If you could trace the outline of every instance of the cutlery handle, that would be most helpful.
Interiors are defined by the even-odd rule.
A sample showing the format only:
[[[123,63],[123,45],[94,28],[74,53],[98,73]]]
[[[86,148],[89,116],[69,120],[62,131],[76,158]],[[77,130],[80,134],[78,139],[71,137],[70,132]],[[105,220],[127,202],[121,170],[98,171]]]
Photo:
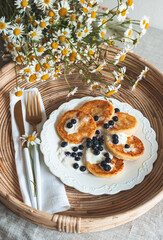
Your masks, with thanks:
[[[37,209],[37,206],[35,194],[34,184],[33,184],[34,182],[33,173],[32,169],[30,156],[28,148],[23,148],[24,154],[25,163],[26,167],[27,179],[29,190],[30,198],[32,206],[32,207]]]
[[[42,210],[41,205],[42,207],[41,194],[41,181],[40,166],[39,154],[37,145],[34,145],[33,149],[34,163],[34,168],[35,176],[36,184],[37,200],[38,209],[41,210]]]

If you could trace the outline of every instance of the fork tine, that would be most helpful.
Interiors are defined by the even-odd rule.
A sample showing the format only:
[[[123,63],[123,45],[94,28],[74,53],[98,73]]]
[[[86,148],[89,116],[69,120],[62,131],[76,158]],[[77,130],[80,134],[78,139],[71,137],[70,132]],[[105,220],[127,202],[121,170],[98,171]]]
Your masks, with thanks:
[[[42,117],[40,105],[40,102],[38,92],[37,93],[37,102],[38,112],[38,116],[41,117]]]
[[[36,117],[37,113],[37,107],[36,98],[36,94],[35,91],[33,96],[34,102],[34,114]]]
[[[30,111],[30,102],[29,91],[28,93],[27,103],[26,112],[26,119],[29,119]]]
[[[33,95],[31,91],[31,116],[34,116],[34,112],[33,101]]]

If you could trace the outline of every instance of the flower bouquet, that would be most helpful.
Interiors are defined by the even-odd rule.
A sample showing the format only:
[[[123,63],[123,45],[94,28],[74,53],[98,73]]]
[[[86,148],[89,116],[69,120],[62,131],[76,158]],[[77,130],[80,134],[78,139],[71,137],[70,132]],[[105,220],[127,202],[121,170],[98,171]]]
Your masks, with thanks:
[[[10,55],[15,63],[15,70],[17,65],[21,65],[21,69],[19,72],[20,78],[16,78],[16,86],[12,92],[17,96],[21,96],[23,91],[19,86],[20,79],[30,82],[41,81],[54,80],[58,78],[64,73],[64,77],[69,89],[68,96],[72,95],[77,91],[78,87],[72,89],[71,84],[67,79],[67,75],[76,70],[82,75],[82,81],[86,82],[91,90],[100,89],[105,96],[109,96],[118,91],[124,78],[132,84],[132,90],[136,87],[139,81],[146,75],[148,68],[140,69],[140,73],[136,79],[132,79],[126,74],[125,59],[127,53],[135,48],[139,42],[140,38],[145,34],[149,26],[149,20],[146,16],[139,20],[132,20],[127,17],[129,11],[134,8],[133,0],[118,0],[117,5],[112,9],[106,9],[99,6],[102,0],[17,0],[13,3],[10,3],[7,14],[0,18],[0,32],[4,41],[5,50],[2,57],[5,61]],[[110,85],[104,80],[101,70],[106,67],[115,81]],[[109,58],[109,53],[106,57],[106,52],[115,54],[114,60]],[[1,11],[5,14],[5,5],[2,3]],[[120,46],[120,52],[113,46]],[[124,63],[124,66],[119,67],[119,63]],[[93,80],[93,73],[98,81]]]

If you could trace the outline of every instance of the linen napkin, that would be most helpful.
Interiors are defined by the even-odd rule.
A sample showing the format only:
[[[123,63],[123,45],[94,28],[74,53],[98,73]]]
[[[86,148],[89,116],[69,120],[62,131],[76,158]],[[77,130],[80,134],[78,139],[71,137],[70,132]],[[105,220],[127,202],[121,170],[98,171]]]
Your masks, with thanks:
[[[26,179],[26,173],[25,164],[23,160],[22,143],[20,139],[20,135],[15,121],[14,114],[14,107],[17,101],[21,100],[22,104],[22,108],[25,130],[28,135],[33,133],[33,128],[30,124],[25,121],[26,117],[26,110],[27,96],[28,92],[34,91],[39,93],[40,105],[42,113],[42,122],[37,125],[37,132],[40,134],[43,125],[46,120],[46,115],[45,110],[41,96],[36,87],[32,89],[24,90],[22,96],[18,97],[11,93],[10,94],[10,108],[11,114],[12,134],[14,143],[15,155],[15,160],[18,178],[21,191],[23,199],[25,204],[31,206],[31,203],[29,195],[28,185]],[[60,180],[51,173],[44,163],[43,157],[42,153],[39,153],[40,157],[41,186],[42,202],[42,211],[49,213],[55,213],[59,212],[64,211],[70,208],[70,205],[66,193],[64,185]]]

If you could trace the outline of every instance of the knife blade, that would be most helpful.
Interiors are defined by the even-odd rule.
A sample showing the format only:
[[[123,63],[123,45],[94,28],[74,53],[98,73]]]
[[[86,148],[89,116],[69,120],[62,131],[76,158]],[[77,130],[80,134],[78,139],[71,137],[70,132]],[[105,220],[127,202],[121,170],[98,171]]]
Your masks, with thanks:
[[[36,201],[34,185],[33,186],[34,180],[32,168],[30,156],[29,151],[27,147],[27,146],[26,142],[22,147],[23,147],[24,157],[26,168],[27,177],[27,181],[29,189],[29,194],[31,201],[32,207],[37,208],[37,204]],[[21,100],[20,100],[15,104],[14,111],[14,115],[15,121],[19,130],[21,136],[26,133],[25,132],[23,117],[22,108]]]

